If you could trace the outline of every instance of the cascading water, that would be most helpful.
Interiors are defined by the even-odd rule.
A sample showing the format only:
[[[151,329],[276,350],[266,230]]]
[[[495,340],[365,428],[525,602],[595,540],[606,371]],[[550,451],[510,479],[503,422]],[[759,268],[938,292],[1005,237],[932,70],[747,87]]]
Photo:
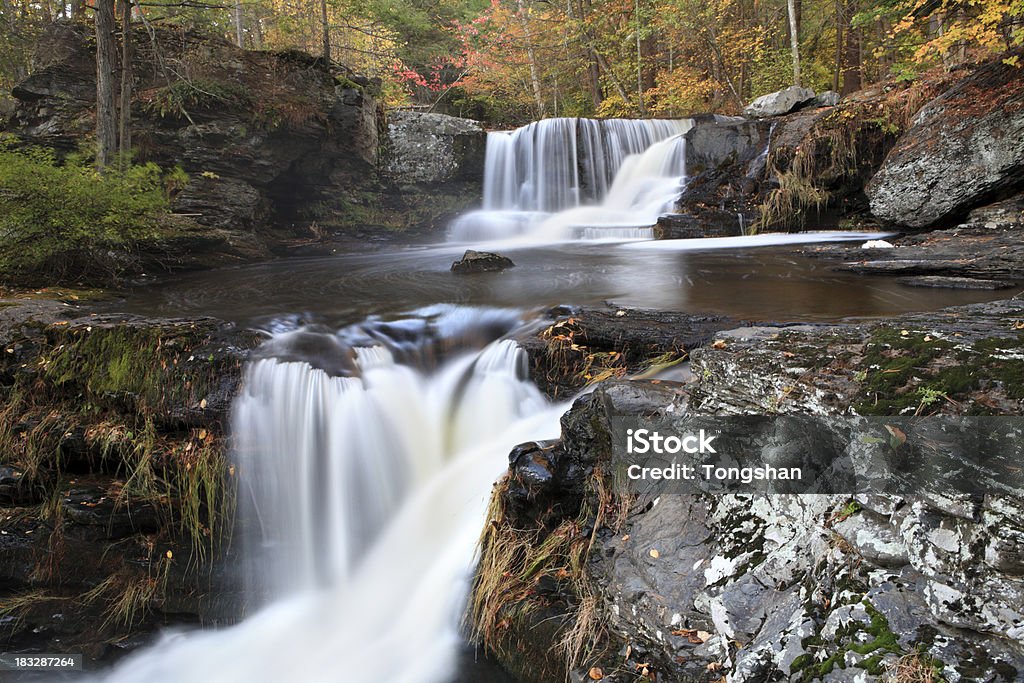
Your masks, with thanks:
[[[488,134],[482,210],[466,214],[453,222],[450,238],[458,242],[505,239],[520,236],[543,241],[577,238],[649,238],[649,228],[677,199],[685,176],[685,133],[692,125],[692,120],[601,120],[561,118],[535,122],[511,132],[495,132]]]
[[[496,322],[510,317],[451,307],[425,322],[420,318],[405,321],[404,329],[420,329],[422,343],[445,348],[445,358],[434,373],[399,364],[385,345],[349,348],[348,376],[333,376],[306,363],[265,358],[252,362],[246,371],[245,387],[233,410],[241,509],[247,531],[246,552],[259,574],[254,597],[267,603],[238,626],[216,632],[167,634],[160,644],[129,659],[110,674],[107,683],[206,680],[222,683],[338,682],[439,683],[451,678],[462,642],[458,629],[475,547],[491,485],[507,465],[507,452],[525,440],[557,437],[562,406],[551,406],[526,377],[525,355],[515,342],[500,338],[476,352],[456,352],[447,341],[474,337],[461,321],[493,339]],[[360,337],[349,329],[338,337]]]

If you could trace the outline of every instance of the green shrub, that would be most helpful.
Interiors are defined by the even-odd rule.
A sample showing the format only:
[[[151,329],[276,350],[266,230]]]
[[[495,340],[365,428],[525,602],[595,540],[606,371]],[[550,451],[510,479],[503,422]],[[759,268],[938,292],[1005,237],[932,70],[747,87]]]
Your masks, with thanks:
[[[125,171],[110,169],[100,172],[78,154],[59,161],[52,150],[41,148],[16,148],[11,138],[0,138],[0,281],[17,284],[108,283],[134,266],[133,252],[140,241],[155,237],[168,210],[168,186],[160,169],[153,164],[129,166]],[[176,186],[181,185],[183,172],[177,169],[167,176]]]

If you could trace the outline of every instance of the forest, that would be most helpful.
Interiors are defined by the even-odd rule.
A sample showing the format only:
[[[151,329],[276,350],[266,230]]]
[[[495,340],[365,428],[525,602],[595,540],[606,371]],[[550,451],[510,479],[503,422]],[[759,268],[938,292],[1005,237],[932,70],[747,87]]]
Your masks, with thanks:
[[[427,109],[479,119],[497,127],[553,116],[671,117],[703,112],[738,113],[752,98],[794,84],[846,94],[887,78],[912,82],[922,71],[939,66],[949,69],[1011,49],[1024,41],[1024,2],[1020,0],[477,0],[239,0],[221,3],[204,0],[70,0],[4,0],[0,13],[0,99],[31,70],[31,48],[45,26],[61,17],[96,23],[99,59],[110,61],[112,73],[131,47],[121,40],[125,23],[152,27],[171,25],[219,35],[243,48],[259,50],[300,50],[324,58],[344,70],[381,80],[387,106]]]

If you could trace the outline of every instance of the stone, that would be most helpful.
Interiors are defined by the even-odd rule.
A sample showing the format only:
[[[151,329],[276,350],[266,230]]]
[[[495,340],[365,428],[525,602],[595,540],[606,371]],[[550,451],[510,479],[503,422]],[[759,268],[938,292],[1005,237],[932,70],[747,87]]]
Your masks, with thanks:
[[[471,274],[489,272],[499,272],[515,266],[511,259],[492,252],[478,252],[474,250],[467,250],[461,259],[452,263],[451,272],[459,274]]]
[[[815,98],[815,104],[820,107],[833,107],[838,105],[841,99],[840,93],[830,90],[818,94]]]
[[[897,279],[901,284],[912,287],[933,288],[967,289],[974,290],[996,290],[1012,288],[1014,283],[1008,281],[962,277],[921,276],[919,277],[906,277]]]
[[[439,183],[459,178],[473,180],[483,176],[486,145],[486,133],[477,121],[435,113],[426,113],[411,111],[393,111],[388,114],[383,170],[388,179],[400,185],[416,183]]]
[[[785,115],[814,100],[815,94],[812,89],[800,87],[794,85],[779,91],[764,95],[756,99],[744,108],[744,114],[751,118],[760,118]]]
[[[952,221],[993,197],[1004,196],[1024,188],[1024,86],[1018,68],[998,59],[977,68],[947,91],[924,106],[914,118],[911,126],[899,139],[876,174],[865,187],[872,213],[883,222],[917,228],[929,227]]]

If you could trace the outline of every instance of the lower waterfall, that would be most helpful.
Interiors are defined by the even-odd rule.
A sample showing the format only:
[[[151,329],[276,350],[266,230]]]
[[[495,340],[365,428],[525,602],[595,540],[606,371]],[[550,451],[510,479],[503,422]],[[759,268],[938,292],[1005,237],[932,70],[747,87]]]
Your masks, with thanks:
[[[243,392],[234,407],[234,433],[240,506],[248,537],[244,539],[248,563],[259,569],[251,594],[263,606],[237,626],[218,631],[166,633],[158,644],[129,657],[103,679],[112,683],[151,683],[206,680],[221,683],[337,682],[442,683],[454,675],[463,641],[459,625],[491,485],[506,467],[508,452],[520,442],[557,437],[562,406],[552,406],[526,377],[526,355],[513,340],[497,339],[477,351],[451,352],[434,372],[399,364],[385,345],[353,348],[355,370],[345,377],[332,376],[305,363],[267,358],[249,363]]]

